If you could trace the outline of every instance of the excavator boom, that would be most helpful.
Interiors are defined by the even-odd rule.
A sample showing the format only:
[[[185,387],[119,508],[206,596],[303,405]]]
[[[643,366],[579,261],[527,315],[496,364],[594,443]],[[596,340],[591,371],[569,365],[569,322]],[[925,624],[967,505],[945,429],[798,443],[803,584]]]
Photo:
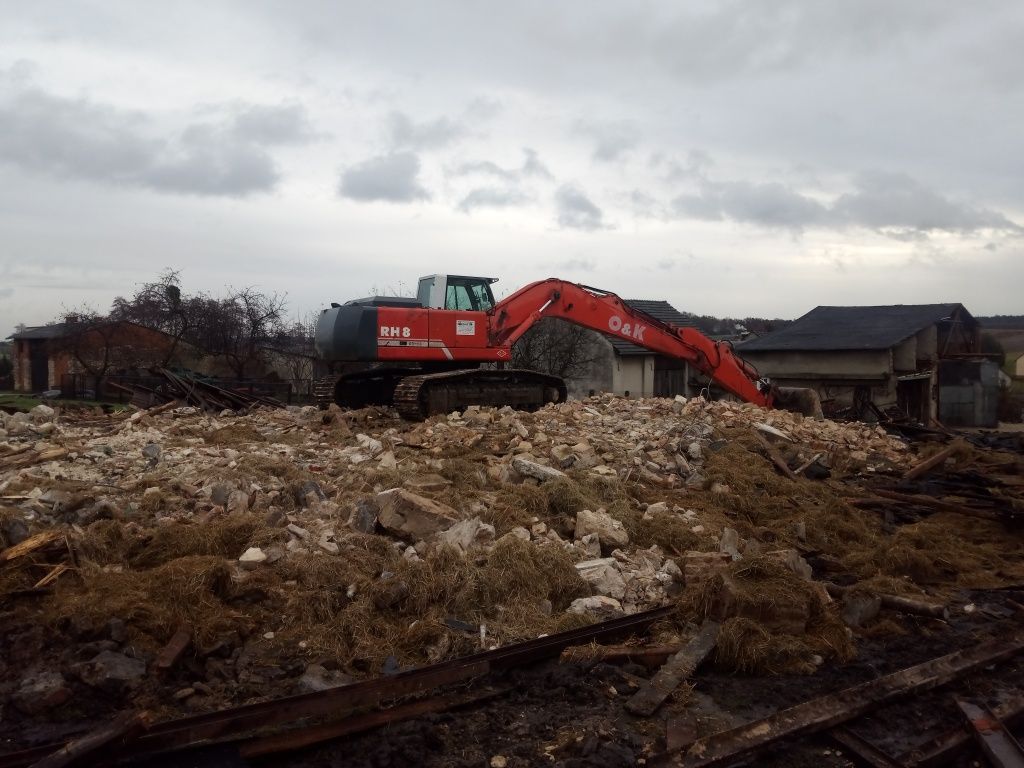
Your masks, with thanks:
[[[712,341],[694,328],[675,327],[632,308],[615,294],[556,279],[550,279],[528,285],[497,304],[492,313],[490,327],[490,343],[496,347],[510,347],[536,322],[545,317],[556,317],[596,331],[620,337],[658,354],[685,361],[728,391],[746,401],[767,407],[772,405],[771,387],[767,381],[759,378],[756,370],[734,353],[730,343]]]

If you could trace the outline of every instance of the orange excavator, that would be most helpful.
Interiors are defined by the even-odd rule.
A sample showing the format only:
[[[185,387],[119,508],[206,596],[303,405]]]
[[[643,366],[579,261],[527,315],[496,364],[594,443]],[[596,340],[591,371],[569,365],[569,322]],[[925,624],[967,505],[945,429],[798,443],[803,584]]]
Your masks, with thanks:
[[[620,337],[660,355],[682,360],[740,399],[766,407],[784,407],[810,414],[815,412],[817,396],[812,390],[776,388],[734,352],[730,343],[711,340],[694,328],[673,326],[633,308],[610,292],[554,278],[535,282],[496,303],[490,286],[496,278],[434,274],[420,279],[417,298],[375,296],[333,305],[320,313],[314,334],[317,354],[337,373],[318,383],[318,402],[356,408],[368,405],[393,405],[405,419],[415,420],[476,405],[532,409],[566,400],[566,383],[558,377],[508,367],[514,344],[541,318],[558,318],[608,335]]]

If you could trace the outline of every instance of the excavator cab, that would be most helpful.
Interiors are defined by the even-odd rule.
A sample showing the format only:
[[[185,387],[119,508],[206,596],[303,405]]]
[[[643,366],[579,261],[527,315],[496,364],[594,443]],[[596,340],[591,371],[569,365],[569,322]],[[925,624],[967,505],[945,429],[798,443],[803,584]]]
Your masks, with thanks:
[[[417,299],[423,307],[434,309],[479,311],[488,311],[496,304],[490,286],[498,278],[435,274],[420,278],[417,294]]]

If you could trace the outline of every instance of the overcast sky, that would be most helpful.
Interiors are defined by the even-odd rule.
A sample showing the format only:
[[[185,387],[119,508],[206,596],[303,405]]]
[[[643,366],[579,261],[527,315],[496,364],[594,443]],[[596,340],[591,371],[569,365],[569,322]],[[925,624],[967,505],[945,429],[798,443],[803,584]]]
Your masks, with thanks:
[[[169,266],[180,270],[187,292],[250,285],[287,293],[294,314],[377,291],[411,292],[419,275],[440,272],[496,276],[499,296],[538,278],[563,277],[636,298],[667,299],[681,310],[728,316],[797,317],[818,304],[963,302],[973,314],[1024,313],[1024,4],[1017,0],[787,0],[736,2],[338,2],[334,0],[143,3],[34,0],[0,5],[0,331],[42,323],[83,302],[100,309]]]

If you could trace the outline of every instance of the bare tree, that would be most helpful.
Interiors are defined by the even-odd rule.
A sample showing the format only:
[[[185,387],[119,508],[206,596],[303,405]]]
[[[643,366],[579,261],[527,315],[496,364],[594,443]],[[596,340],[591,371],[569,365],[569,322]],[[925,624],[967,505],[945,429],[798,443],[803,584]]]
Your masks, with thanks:
[[[317,357],[314,346],[314,332],[318,313],[310,312],[301,318],[297,318],[287,325],[282,325],[275,338],[271,341],[266,350],[273,358],[278,366],[284,371],[295,388],[301,383],[307,384],[300,391],[308,390],[308,386],[317,373]]]
[[[199,309],[200,316],[195,339],[209,354],[222,355],[237,379],[244,379],[246,372],[265,359],[265,352],[281,334],[286,301],[284,295],[263,293],[252,287],[240,289],[229,289],[229,295],[222,299],[205,299]]]
[[[565,378],[575,378],[587,375],[595,361],[600,359],[602,350],[592,331],[558,318],[542,318],[522,336],[513,348],[512,361],[514,366]]]
[[[202,308],[206,300],[204,296],[182,296],[179,271],[168,268],[155,281],[142,284],[131,298],[115,297],[110,316],[115,320],[125,320],[165,334],[172,339],[159,365],[167,367],[177,353],[180,343],[195,332],[202,316]]]

